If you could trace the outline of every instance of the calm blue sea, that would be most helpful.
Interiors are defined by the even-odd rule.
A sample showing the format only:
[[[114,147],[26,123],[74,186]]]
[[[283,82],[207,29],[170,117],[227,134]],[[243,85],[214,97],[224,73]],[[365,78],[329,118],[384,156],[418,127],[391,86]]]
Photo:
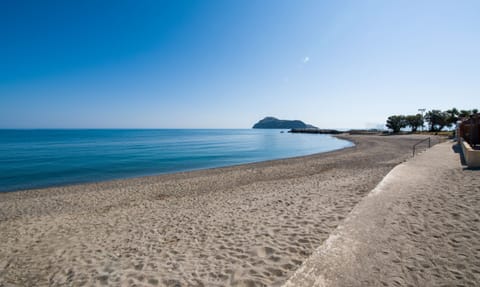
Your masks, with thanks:
[[[281,133],[280,130],[237,129],[231,130],[203,129],[163,129],[159,130],[0,130],[0,192],[52,186],[158,174],[225,166],[305,155],[333,150],[351,146],[350,142],[337,139],[327,135]]]

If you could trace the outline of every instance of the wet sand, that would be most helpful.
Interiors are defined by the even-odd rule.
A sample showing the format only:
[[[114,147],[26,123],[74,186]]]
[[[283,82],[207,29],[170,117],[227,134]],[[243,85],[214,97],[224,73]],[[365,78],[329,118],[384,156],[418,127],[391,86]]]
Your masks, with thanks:
[[[285,283],[311,254],[321,245],[352,210],[382,179],[392,168],[411,157],[411,146],[423,136],[345,136],[356,143],[355,147],[333,152],[289,159],[168,175],[0,194],[0,285],[37,286],[41,285],[60,286],[122,285],[141,286],[279,286]]]

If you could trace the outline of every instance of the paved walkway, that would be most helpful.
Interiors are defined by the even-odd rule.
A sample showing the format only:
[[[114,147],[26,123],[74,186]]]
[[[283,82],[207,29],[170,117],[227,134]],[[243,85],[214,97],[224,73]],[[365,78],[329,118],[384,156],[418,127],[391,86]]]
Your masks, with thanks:
[[[436,146],[408,161],[394,168],[384,179],[362,202],[358,204],[349,216],[313,254],[284,286],[480,286],[480,170],[470,170],[461,165],[460,155],[453,142],[445,142]]]

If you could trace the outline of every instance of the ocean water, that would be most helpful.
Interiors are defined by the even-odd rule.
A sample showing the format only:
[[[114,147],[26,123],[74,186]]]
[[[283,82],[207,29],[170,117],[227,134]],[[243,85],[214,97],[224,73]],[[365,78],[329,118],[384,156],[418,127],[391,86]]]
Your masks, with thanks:
[[[227,130],[207,129],[162,129],[158,130],[0,130],[0,192],[28,189],[140,176],[151,175],[218,167],[305,155],[339,149],[352,146],[352,143],[326,135],[312,134],[292,134],[278,130],[240,129]]]

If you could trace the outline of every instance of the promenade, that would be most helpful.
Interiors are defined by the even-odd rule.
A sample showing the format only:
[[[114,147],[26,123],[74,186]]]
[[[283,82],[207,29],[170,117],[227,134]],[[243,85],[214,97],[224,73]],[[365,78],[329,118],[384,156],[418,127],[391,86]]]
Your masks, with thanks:
[[[470,170],[461,165],[459,149],[454,142],[449,141],[437,145],[416,157],[394,168],[369,195],[363,199],[329,237],[295,273],[284,286],[480,286],[480,170]]]

